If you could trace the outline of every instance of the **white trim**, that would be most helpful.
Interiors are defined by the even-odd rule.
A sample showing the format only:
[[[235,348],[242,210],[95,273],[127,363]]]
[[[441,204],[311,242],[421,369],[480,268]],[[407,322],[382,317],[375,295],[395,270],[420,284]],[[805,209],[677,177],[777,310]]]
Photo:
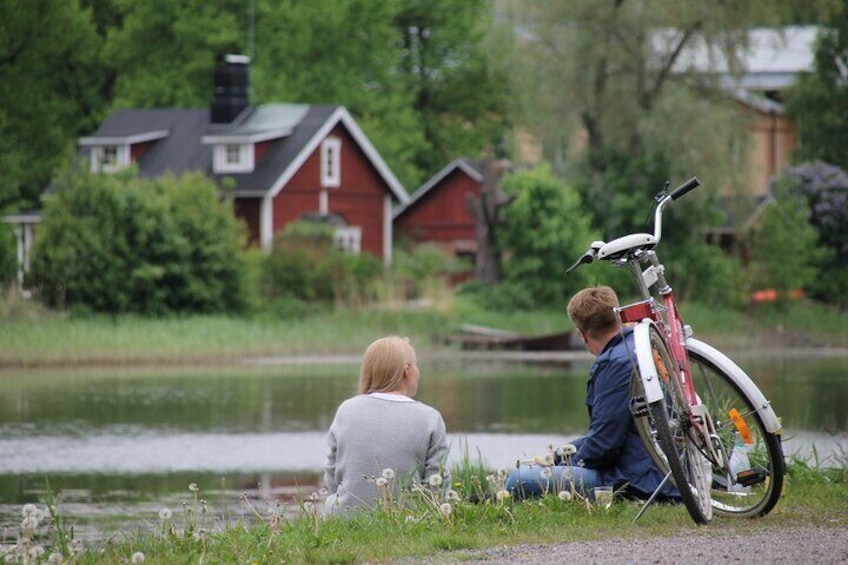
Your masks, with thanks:
[[[343,124],[377,170],[399,202],[404,203],[409,199],[408,194],[362,131],[344,107],[338,107],[295,157],[272,186],[268,193],[272,197],[276,197],[291,179],[300,169],[304,163],[314,152],[319,145],[339,122]]]
[[[323,187],[330,187],[335,188],[341,186],[341,150],[342,142],[340,138],[330,136],[324,139],[321,144],[320,149],[320,185]]]
[[[273,196],[267,194],[263,197],[260,209],[260,224],[259,228],[260,234],[260,246],[261,250],[267,253],[271,251],[273,243]]]
[[[437,185],[456,169],[460,169],[473,180],[479,183],[483,183],[483,174],[472,167],[466,159],[456,159],[447,165],[416,190],[407,202],[399,206],[394,210],[393,215],[395,219]]]
[[[226,144],[215,145],[213,149],[213,173],[249,173],[253,171],[255,166],[254,159],[255,150],[253,144],[241,143],[230,143]],[[239,149],[238,162],[234,163],[230,163],[227,158],[228,150],[230,146],[238,146]]]
[[[104,144],[106,145],[95,146],[91,148],[90,155],[90,169],[92,173],[111,173],[123,170],[130,166],[130,146],[118,144]],[[115,149],[115,163],[104,163],[105,151],[108,149]]]
[[[319,213],[322,215],[328,215],[329,211],[328,191],[323,189],[319,193]]]
[[[79,139],[79,146],[86,146],[123,145],[132,145],[162,139],[169,136],[169,130],[158,130],[125,136],[105,136],[101,137],[93,136],[83,137]]]
[[[223,133],[211,135],[205,135],[201,137],[201,143],[205,145],[232,144],[259,143],[265,141],[286,137],[292,134],[294,128],[289,127],[264,130],[252,133],[248,132],[238,132],[227,134]]]
[[[383,208],[384,212],[383,216],[383,260],[385,265],[391,265],[392,261],[393,224],[392,217],[392,204],[391,199],[387,194],[384,198]]]

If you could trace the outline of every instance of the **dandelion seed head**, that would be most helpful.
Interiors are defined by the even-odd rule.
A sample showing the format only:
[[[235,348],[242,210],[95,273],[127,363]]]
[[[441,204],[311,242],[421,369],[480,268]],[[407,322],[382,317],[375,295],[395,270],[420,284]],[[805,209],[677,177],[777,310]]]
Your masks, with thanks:
[[[159,510],[159,518],[162,520],[169,520],[172,516],[172,511],[168,508],[166,507]]]
[[[388,484],[388,480],[383,477],[378,477],[375,481],[376,486],[380,488],[386,487]]]
[[[34,515],[25,516],[21,522],[21,528],[24,530],[34,530],[38,527],[39,523],[38,517]]]
[[[502,467],[498,469],[498,478],[502,480],[506,478],[507,474],[508,474],[507,469]]]
[[[27,557],[32,560],[38,561],[45,553],[45,549],[40,545],[36,545],[31,547],[27,550]]]
[[[131,559],[131,564],[136,565],[144,563],[144,562],[146,558],[144,553],[140,552],[136,552],[132,554]]]
[[[506,490],[501,490],[496,493],[496,496],[497,500],[502,501],[507,499],[511,496],[509,492]]]
[[[192,482],[188,487],[191,492],[198,492],[199,489],[196,483]]]
[[[449,502],[445,502],[440,505],[439,509],[442,516],[446,518],[450,516],[453,510],[452,506]]]
[[[35,516],[40,520],[41,515],[41,511],[36,505],[31,503],[26,503],[22,508],[22,517]]]
[[[443,483],[443,478],[440,474],[436,473],[436,474],[431,475],[428,480],[429,485],[434,487],[438,487],[442,485]]]
[[[395,478],[395,472],[392,468],[387,468],[382,471],[382,477],[387,480],[391,480]]]
[[[495,482],[496,478],[495,475],[491,474],[486,476],[486,481],[490,483],[491,483]]]
[[[572,444],[566,444],[561,447],[560,452],[562,456],[570,456],[576,454],[576,447]]]
[[[61,553],[53,552],[48,556],[47,563],[49,565],[59,565],[63,563],[65,557]]]
[[[558,492],[558,497],[561,501],[568,502],[572,500],[572,495],[569,491],[565,490]]]
[[[550,467],[544,467],[540,472],[541,476],[546,479],[550,478],[552,475],[552,471]]]
[[[460,496],[458,492],[452,489],[451,489],[447,491],[446,496],[447,500],[450,501],[455,502],[460,500]]]

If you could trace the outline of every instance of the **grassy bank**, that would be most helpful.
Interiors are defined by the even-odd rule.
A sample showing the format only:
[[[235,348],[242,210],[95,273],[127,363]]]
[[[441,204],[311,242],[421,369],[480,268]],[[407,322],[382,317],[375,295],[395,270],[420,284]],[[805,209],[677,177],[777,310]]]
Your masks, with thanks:
[[[457,332],[462,323],[490,326],[530,335],[566,330],[572,327],[562,308],[534,312],[500,313],[481,310],[468,301],[455,297],[445,297],[435,302],[385,304],[366,309],[343,309],[315,314],[299,319],[274,319],[261,313],[249,318],[200,316],[159,319],[132,317],[94,317],[76,318],[43,311],[30,304],[6,305],[0,325],[0,366],[13,367],[48,365],[147,363],[221,363],[248,356],[326,354],[358,354],[376,337],[389,334],[409,335],[420,352],[444,348],[445,337]],[[812,305],[796,304],[788,312],[778,312],[767,308],[753,309],[745,312],[726,310],[692,302],[683,306],[683,311],[698,336],[719,347],[808,346],[848,347],[848,315]]]
[[[791,462],[783,498],[771,514],[758,520],[718,517],[708,526],[695,526],[682,506],[653,505],[634,523],[640,503],[618,501],[605,510],[575,496],[570,499],[552,494],[540,500],[523,502],[495,496],[484,502],[474,502],[469,494],[479,490],[479,484],[461,469],[455,470],[457,492],[446,497],[426,486],[402,493],[400,500],[388,500],[380,509],[348,519],[322,519],[309,497],[290,514],[274,502],[266,508],[215,508],[205,503],[202,492],[193,485],[194,502],[181,510],[161,509],[158,522],[146,523],[138,532],[117,532],[106,541],[82,547],[73,540],[69,524],[62,523],[61,503],[51,502],[52,520],[31,531],[31,539],[6,544],[7,555],[42,547],[43,558],[26,562],[47,562],[48,553],[63,553],[64,562],[84,564],[107,563],[374,563],[400,559],[457,562],[468,551],[524,543],[560,543],[572,541],[680,536],[751,535],[765,529],[800,527],[845,528],[848,524],[848,487],[845,469],[813,469],[802,462]],[[232,514],[243,517],[235,521],[220,518],[232,518]]]

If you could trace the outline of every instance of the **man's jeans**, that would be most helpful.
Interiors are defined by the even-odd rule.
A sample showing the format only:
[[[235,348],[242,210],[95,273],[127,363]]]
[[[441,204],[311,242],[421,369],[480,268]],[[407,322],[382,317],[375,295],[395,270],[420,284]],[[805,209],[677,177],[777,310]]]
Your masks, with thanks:
[[[505,489],[516,499],[539,497],[549,493],[558,493],[562,491],[575,491],[580,494],[592,498],[594,487],[599,486],[599,475],[596,470],[577,466],[556,466],[522,465],[511,472],[505,481]]]

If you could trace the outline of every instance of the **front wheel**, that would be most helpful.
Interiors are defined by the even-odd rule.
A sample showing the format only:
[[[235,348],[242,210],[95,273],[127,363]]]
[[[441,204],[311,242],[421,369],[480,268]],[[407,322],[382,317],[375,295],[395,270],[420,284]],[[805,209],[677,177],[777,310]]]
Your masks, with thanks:
[[[785,463],[779,434],[769,430],[768,420],[763,414],[764,406],[757,406],[739,383],[749,380],[735,364],[710,348],[692,344],[688,349],[692,378],[699,396],[712,416],[722,461],[714,467],[711,493],[712,505],[716,512],[723,515],[752,518],[766,515],[775,507],[781,495],[785,472]],[[731,373],[742,373],[735,378]]]
[[[699,524],[709,523],[712,517],[712,508],[710,496],[710,475],[706,461],[689,433],[690,423],[690,409],[666,341],[653,324],[636,329],[636,351],[639,367],[648,367],[662,389],[662,397],[647,404],[648,409],[635,414],[634,420],[645,447],[662,473],[669,473],[692,519]],[[634,398],[646,397],[638,370],[634,376],[632,391]]]

